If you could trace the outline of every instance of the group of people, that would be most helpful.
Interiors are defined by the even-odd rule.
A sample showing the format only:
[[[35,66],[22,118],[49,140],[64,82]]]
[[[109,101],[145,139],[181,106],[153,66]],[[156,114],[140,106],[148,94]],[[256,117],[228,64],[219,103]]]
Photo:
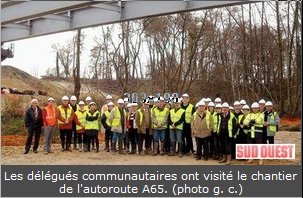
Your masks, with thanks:
[[[118,99],[116,106],[111,95],[107,95],[105,104],[99,109],[90,96],[86,97],[85,102],[81,101],[77,103],[77,97],[62,96],[62,104],[56,107],[53,98],[49,98],[47,106],[42,109],[38,106],[38,99],[33,99],[30,106],[25,115],[25,124],[28,129],[28,134],[24,154],[29,153],[33,136],[35,136],[33,152],[37,153],[40,135],[44,125],[44,142],[43,149],[45,154],[52,153],[51,146],[55,128],[59,127],[62,151],[72,151],[72,144],[74,149],[86,152],[93,150],[98,153],[100,149],[98,134],[105,132],[105,152],[124,154],[155,155],[182,156],[186,154],[191,154],[197,160],[212,158],[220,163],[231,164],[231,160],[235,158],[235,150],[236,144],[243,144],[247,143],[258,144],[274,143],[274,137],[279,125],[279,115],[274,111],[272,102],[261,99],[259,102],[255,102],[249,107],[245,100],[235,101],[232,106],[218,98],[213,101],[209,98],[204,98],[195,105],[190,103],[188,94],[183,94],[181,98],[171,98],[170,102],[165,102],[164,97],[144,99],[139,107],[139,103],[129,103],[129,99]],[[259,160],[259,164],[263,164],[263,160]],[[249,159],[248,163],[253,162]]]

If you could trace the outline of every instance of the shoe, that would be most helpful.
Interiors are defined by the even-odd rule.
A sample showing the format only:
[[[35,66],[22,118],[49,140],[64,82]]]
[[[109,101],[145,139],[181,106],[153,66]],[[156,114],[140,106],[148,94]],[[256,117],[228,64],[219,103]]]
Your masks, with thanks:
[[[99,152],[99,148],[97,148],[95,152],[98,153]]]
[[[69,148],[67,149],[66,150],[66,151],[71,152],[73,151]]]
[[[227,155],[224,154],[223,157],[218,163],[226,163],[227,159]]]
[[[259,165],[263,165],[264,163],[263,159],[260,159],[259,161]]]
[[[38,153],[38,151],[37,150],[33,150],[33,153]]]
[[[230,154],[228,155],[227,156],[227,160],[225,164],[228,165],[232,164],[231,163],[231,159],[232,161],[231,157],[232,158]]]
[[[201,156],[196,156],[196,158],[194,159],[198,160],[196,161],[201,160]]]
[[[44,154],[48,154],[48,152],[46,151],[44,151]]]
[[[63,148],[60,150],[63,152],[66,150]]]
[[[55,153],[51,150],[49,150],[48,153]]]
[[[207,156],[203,158],[205,159],[203,160],[208,161],[208,157]]]
[[[29,150],[26,150],[22,153],[24,154],[28,154],[29,152]]]

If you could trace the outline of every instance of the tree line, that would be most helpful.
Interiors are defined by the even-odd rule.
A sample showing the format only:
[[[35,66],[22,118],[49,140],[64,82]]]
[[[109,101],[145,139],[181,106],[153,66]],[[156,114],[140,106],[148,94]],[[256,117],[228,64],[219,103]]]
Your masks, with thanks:
[[[135,92],[146,93],[189,93],[195,101],[204,97],[220,97],[229,103],[242,98],[252,102],[262,98],[273,101],[281,115],[298,116],[301,112],[301,25],[301,17],[302,5],[300,1],[268,1],[263,2],[177,14],[149,18],[98,27],[98,36],[94,37],[95,44],[90,52],[90,65],[86,66],[89,74],[86,78],[109,80],[119,85],[121,91],[118,95]],[[81,47],[85,41],[85,35],[77,36],[68,45],[53,45],[57,55],[57,67],[53,71],[54,75],[68,77],[78,77],[79,84],[80,73],[74,72],[78,65],[80,70],[80,59],[72,62],[75,52],[81,52]],[[77,35],[81,34],[78,30]]]

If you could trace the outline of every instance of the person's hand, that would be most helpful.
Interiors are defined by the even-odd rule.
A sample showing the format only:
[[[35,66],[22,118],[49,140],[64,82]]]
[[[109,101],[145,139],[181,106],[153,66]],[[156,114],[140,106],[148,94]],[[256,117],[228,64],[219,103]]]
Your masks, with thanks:
[[[176,128],[175,123],[173,123],[172,126],[174,128]]]
[[[268,126],[268,122],[264,122],[263,125],[264,126]]]
[[[240,128],[244,128],[244,125],[240,125]]]
[[[67,120],[66,119],[64,123],[67,124],[70,122]]]

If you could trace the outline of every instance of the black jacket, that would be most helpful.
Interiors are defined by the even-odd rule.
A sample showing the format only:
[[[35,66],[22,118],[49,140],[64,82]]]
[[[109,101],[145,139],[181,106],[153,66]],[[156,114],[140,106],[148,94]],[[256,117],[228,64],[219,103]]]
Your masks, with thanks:
[[[34,110],[31,105],[31,107],[26,111],[26,112],[24,120],[25,122],[25,126],[29,128],[38,128],[43,126],[42,111],[43,110],[39,107],[37,107],[38,109],[38,117],[39,118],[35,119]]]

